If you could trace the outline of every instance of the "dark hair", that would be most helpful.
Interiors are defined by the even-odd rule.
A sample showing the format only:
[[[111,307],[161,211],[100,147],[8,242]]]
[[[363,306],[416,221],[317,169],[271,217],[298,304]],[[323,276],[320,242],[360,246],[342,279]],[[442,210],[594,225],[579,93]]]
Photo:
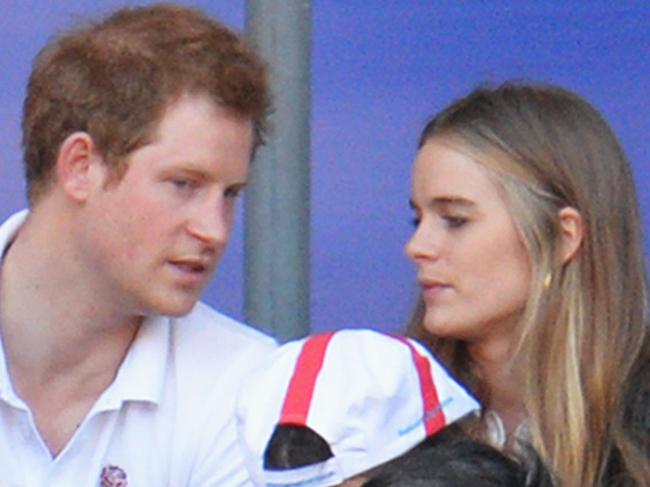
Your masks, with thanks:
[[[622,407],[618,412],[623,416],[616,424],[633,441],[637,448],[631,449],[623,445],[614,445],[608,458],[603,477],[603,485],[610,487],[634,487],[646,485],[636,480],[634,466],[643,465],[642,460],[650,458],[650,340],[646,339],[640,356],[625,387],[625,393],[622,400]]]
[[[333,456],[328,444],[320,435],[307,426],[282,424],[277,426],[267,446],[264,456],[264,468],[268,470],[288,470],[322,462]]]
[[[550,474],[532,449],[526,453],[526,461],[517,461],[485,443],[472,439],[456,430],[448,429],[430,437],[417,447],[398,458],[382,466],[364,483],[363,487],[512,487],[553,487],[553,482]]]
[[[53,179],[52,174],[60,145],[72,132],[87,131],[118,181],[126,168],[124,159],[127,154],[148,142],[168,106],[183,94],[206,94],[216,102],[238,115],[252,120],[258,146],[263,141],[270,104],[266,67],[259,57],[238,35],[197,9],[165,4],[157,4],[141,7],[120,9],[105,19],[64,32],[42,49],[35,59],[28,84],[22,123],[24,158],[28,198],[32,204],[47,190]]]

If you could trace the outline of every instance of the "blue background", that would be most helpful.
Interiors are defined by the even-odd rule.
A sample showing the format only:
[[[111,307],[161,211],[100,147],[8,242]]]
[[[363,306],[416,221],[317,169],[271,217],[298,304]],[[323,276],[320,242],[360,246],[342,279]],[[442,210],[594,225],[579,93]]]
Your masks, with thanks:
[[[497,0],[488,1],[384,0],[313,0],[312,123],[312,330],[319,331],[344,327],[372,327],[394,331],[403,327],[417,293],[413,270],[401,250],[411,231],[408,203],[411,165],[419,132],[429,116],[481,82],[498,82],[510,78],[557,83],[582,94],[601,110],[621,139],[635,171],[646,229],[650,221],[650,2],[646,0],[603,1]],[[117,6],[148,2],[82,1],[51,2],[36,0],[17,2],[1,1],[0,27],[0,215],[2,219],[25,205],[20,150],[20,111],[32,58],[53,33],[79,20],[105,13]],[[206,301],[232,316],[243,318],[242,221],[240,217],[219,273],[205,295]],[[243,30],[244,0],[176,2],[200,7],[237,30]]]

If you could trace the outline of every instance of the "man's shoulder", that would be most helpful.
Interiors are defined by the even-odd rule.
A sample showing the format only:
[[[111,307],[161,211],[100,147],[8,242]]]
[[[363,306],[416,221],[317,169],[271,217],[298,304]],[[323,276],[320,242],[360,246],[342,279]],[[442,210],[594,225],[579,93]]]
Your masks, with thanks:
[[[199,367],[206,369],[217,369],[223,371],[230,369],[246,369],[268,354],[277,347],[275,340],[259,331],[247,325],[237,321],[218,312],[204,303],[199,302],[189,314],[180,318],[171,319],[171,336],[173,353],[179,367],[187,366],[192,369]]]
[[[223,343],[237,343],[242,345],[272,349],[276,346],[275,340],[269,336],[248,325],[227,316],[217,311],[203,302],[198,302],[191,312],[186,316],[173,319],[172,326],[175,333],[180,337],[188,339],[199,338],[203,340],[210,339]]]

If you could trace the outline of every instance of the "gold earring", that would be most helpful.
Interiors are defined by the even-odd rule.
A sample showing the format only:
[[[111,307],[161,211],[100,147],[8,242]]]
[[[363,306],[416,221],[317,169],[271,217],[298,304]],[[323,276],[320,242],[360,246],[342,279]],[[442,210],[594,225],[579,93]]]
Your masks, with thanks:
[[[546,275],[543,282],[543,286],[547,289],[550,288],[552,281],[552,274],[550,270]]]

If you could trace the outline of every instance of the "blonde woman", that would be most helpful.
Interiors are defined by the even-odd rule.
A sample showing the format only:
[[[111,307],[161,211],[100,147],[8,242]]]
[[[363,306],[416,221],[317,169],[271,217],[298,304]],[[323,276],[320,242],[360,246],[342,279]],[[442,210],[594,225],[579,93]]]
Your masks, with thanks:
[[[648,350],[647,300],[640,216],[631,170],[618,141],[600,114],[581,98],[559,87],[507,84],[495,88],[479,88],[435,116],[424,129],[413,171],[412,200],[416,229],[405,250],[417,269],[422,296],[410,328],[411,334],[424,341],[481,398],[485,407],[479,434],[506,449],[515,449],[524,441],[533,443],[563,486],[650,485],[648,453]]]

